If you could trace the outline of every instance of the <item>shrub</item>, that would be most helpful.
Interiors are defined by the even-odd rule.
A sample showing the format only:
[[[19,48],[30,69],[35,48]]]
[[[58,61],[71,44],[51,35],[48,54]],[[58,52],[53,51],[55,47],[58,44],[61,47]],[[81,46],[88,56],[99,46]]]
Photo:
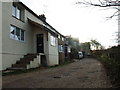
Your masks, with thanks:
[[[114,59],[112,59],[108,56],[105,54],[103,54],[103,56],[102,54],[100,58],[102,59],[100,59],[106,68],[107,69],[107,73],[110,77],[113,83],[116,84],[120,83],[120,66],[119,62]]]

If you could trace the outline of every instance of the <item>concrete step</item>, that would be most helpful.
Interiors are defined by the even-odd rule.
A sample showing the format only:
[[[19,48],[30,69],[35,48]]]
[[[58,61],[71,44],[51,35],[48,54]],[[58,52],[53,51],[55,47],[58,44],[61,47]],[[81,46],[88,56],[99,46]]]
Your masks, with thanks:
[[[26,68],[27,64],[13,64],[12,67],[21,67]]]
[[[16,62],[16,64],[24,64],[22,63],[26,64],[30,64],[31,63],[29,62],[34,60],[34,58],[29,58],[31,59],[24,59]]]
[[[31,54],[33,53],[25,55],[24,54],[24,58],[21,58],[19,62],[18,60],[15,65],[14,63],[11,68],[8,69],[27,69],[27,65],[29,65],[31,60],[32,62],[34,59],[35,58],[36,58],[38,54]]]

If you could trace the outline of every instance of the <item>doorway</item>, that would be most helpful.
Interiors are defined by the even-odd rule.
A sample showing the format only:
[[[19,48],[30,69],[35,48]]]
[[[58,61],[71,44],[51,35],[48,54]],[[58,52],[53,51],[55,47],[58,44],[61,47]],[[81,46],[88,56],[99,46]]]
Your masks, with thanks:
[[[38,34],[36,35],[37,39],[37,53],[44,53],[44,35],[42,34]]]

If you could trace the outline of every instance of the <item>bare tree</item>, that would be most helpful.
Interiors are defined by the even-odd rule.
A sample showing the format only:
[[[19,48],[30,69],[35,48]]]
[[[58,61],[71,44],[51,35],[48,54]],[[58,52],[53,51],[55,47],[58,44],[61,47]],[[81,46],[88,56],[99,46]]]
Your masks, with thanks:
[[[118,45],[120,45],[120,27],[119,29],[120,25],[120,0],[81,0],[75,3],[78,4],[79,4],[87,6],[87,7],[92,6],[104,8],[109,9],[113,9],[116,11],[110,16],[106,18],[112,19],[114,17],[118,17],[118,30],[117,34],[118,32],[117,36],[117,40],[116,38]]]
[[[82,2],[78,1],[77,4],[81,4],[90,5],[102,7],[107,7],[120,6],[120,1],[118,0],[83,0]],[[116,7],[116,9],[117,9],[117,8]]]
[[[120,6],[119,8],[120,4],[120,1],[118,0],[81,0],[75,3],[78,4],[79,4],[87,6],[87,7],[90,6],[102,7],[108,9],[116,9],[116,11],[108,18],[112,18],[116,16],[120,15],[119,10],[120,12]]]

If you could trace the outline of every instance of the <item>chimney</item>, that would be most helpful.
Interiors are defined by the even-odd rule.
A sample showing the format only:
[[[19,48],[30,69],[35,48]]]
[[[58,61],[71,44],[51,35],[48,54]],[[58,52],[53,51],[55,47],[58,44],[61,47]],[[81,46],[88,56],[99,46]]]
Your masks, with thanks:
[[[44,21],[46,21],[46,18],[44,14],[40,14],[42,15],[39,15],[39,18]]]

